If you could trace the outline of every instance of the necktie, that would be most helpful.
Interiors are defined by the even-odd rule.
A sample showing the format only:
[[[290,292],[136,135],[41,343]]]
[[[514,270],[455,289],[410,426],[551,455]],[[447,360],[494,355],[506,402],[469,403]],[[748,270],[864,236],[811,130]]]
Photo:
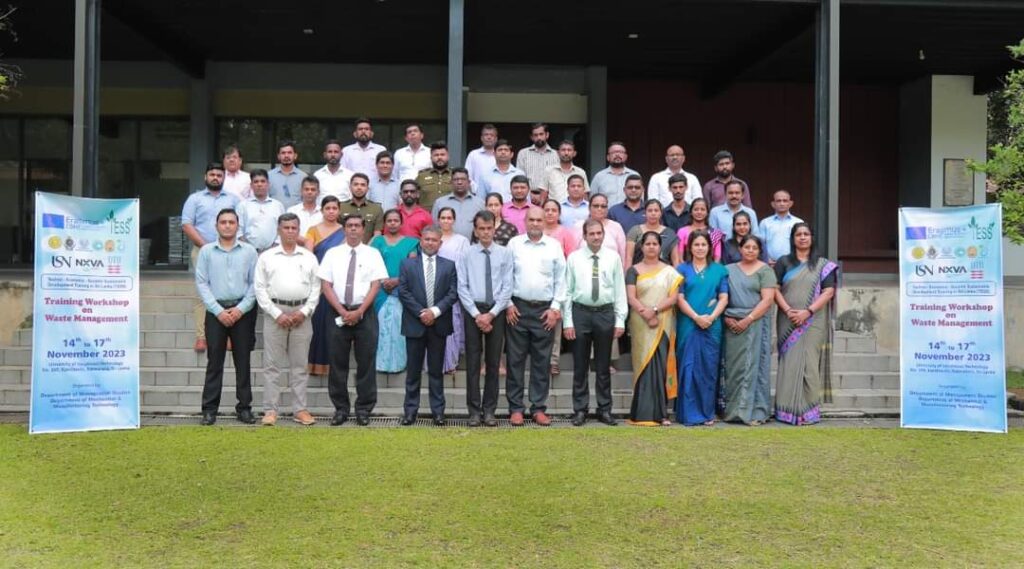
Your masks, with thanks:
[[[344,304],[350,307],[353,303],[354,284],[357,261],[356,258],[356,250],[352,248],[347,273],[344,298]]]
[[[591,297],[593,302],[596,304],[599,297],[599,258],[596,254],[591,256],[593,260],[592,273],[592,292]]]
[[[485,255],[485,294],[484,303],[488,305],[494,304],[492,278],[492,267],[489,249],[483,249],[482,251]]]
[[[435,272],[434,267],[434,256],[428,256],[425,276],[425,283],[427,306],[428,308],[434,306],[434,276]]]

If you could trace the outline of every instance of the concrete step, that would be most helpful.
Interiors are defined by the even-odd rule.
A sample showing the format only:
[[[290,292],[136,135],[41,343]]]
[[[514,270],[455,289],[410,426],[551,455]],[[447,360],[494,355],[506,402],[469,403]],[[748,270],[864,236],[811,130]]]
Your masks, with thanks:
[[[863,389],[886,390],[899,392],[900,386],[900,376],[899,372],[884,371],[882,372],[833,372],[832,379],[834,389]]]
[[[899,356],[892,354],[864,353],[834,353],[832,359],[832,373],[853,372],[896,372],[900,371],[899,362]]]
[[[174,367],[205,368],[207,359],[205,352],[198,353],[190,348],[140,348],[140,364],[141,368],[154,367]],[[22,367],[29,368],[31,364],[31,347],[7,347],[0,350],[0,365],[7,367]],[[263,367],[263,350],[256,350],[251,353],[250,364],[254,369]],[[225,359],[225,366],[229,368],[235,367],[230,352]]]

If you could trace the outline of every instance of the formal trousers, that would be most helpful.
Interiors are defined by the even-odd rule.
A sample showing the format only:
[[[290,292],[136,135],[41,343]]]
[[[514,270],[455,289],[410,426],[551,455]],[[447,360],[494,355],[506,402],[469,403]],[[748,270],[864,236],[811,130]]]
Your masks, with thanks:
[[[406,337],[406,346],[408,357],[406,373],[406,390],[404,402],[405,416],[417,416],[420,404],[420,391],[424,359],[426,359],[428,380],[428,395],[431,412],[435,417],[443,416],[445,410],[444,383],[444,363],[447,335],[438,334],[434,326],[429,326],[421,337]]]
[[[331,331],[329,372],[328,377],[328,393],[336,411],[348,415],[351,409],[348,382],[350,356],[354,347],[355,352],[356,368],[355,383],[356,391],[355,414],[360,415],[369,415],[375,406],[377,399],[376,371],[375,367],[377,341],[379,332],[377,314],[373,309],[366,311],[362,319],[354,325],[337,326],[334,322],[338,315],[333,309],[329,311]],[[345,309],[354,311],[359,306],[352,306]]]
[[[227,349],[227,344],[229,337],[233,345],[232,356],[235,369],[236,393],[237,398],[236,411],[251,410],[252,402],[250,350],[243,348],[253,344],[252,333],[253,329],[252,322],[258,317],[255,307],[247,312],[233,325],[229,327],[224,326],[217,317],[207,311],[205,317],[206,338],[208,343],[206,373],[202,399],[202,411],[207,412],[217,412],[219,408],[223,384],[224,365]]]
[[[519,319],[515,326],[509,325],[506,330],[507,369],[506,392],[510,413],[521,413],[525,410],[523,400],[525,384],[525,375],[528,356],[530,361],[530,372],[529,395],[531,413],[546,411],[546,406],[550,385],[550,358],[555,330],[544,330],[542,318],[542,314],[550,308],[550,301],[539,302],[529,301],[513,297],[513,303],[519,311]]]
[[[263,327],[263,341],[265,361],[263,407],[264,411],[278,412],[282,387],[281,380],[283,375],[287,374],[288,385],[292,396],[292,407],[294,414],[307,409],[307,388],[309,375],[307,370],[308,352],[312,336],[312,326],[310,318],[304,318],[301,324],[293,328],[281,328],[270,315],[264,314]],[[296,308],[278,304],[277,307],[287,314]]]
[[[497,409],[499,390],[499,368],[505,340],[506,317],[503,312],[492,320],[493,329],[489,332],[484,334],[476,324],[475,319],[464,310],[463,315],[466,349],[466,405],[470,416],[494,415]],[[484,376],[483,398],[481,403],[480,380],[481,356],[483,356]],[[477,308],[482,313],[490,311],[493,305],[478,304]]]
[[[589,408],[590,397],[588,376],[589,372],[591,347],[594,353],[595,390],[598,412],[611,412],[612,408],[610,365],[615,323],[614,305],[610,304],[593,307],[580,304],[573,304],[572,309],[573,322],[576,338],[573,344],[573,411],[586,413]]]

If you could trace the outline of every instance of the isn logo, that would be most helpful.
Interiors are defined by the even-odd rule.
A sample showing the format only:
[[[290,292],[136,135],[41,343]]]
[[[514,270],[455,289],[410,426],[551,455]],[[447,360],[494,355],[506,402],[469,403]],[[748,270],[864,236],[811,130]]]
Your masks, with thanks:
[[[964,275],[968,274],[967,266],[959,265],[942,265],[936,266],[925,264],[915,266],[915,275],[921,277],[939,275]]]

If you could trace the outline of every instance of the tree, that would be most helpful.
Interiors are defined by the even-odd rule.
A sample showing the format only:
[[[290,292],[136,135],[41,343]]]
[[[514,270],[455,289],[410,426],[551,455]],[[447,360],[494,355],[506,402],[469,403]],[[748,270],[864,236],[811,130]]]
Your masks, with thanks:
[[[21,76],[21,71],[17,66],[4,63],[0,60],[0,101],[4,101],[8,99],[15,88]],[[0,37],[9,36],[13,41],[17,41],[17,36],[13,29],[11,17],[16,9],[12,5],[5,8],[0,8]],[[0,56],[4,55],[0,52]]]
[[[986,191],[1003,205],[1003,232],[1014,244],[1024,244],[1024,69],[1014,69],[1005,77],[1003,90],[992,96],[990,108],[996,111],[990,119],[990,144],[988,160],[984,163],[969,162],[969,169],[987,174]],[[1015,61],[1024,63],[1024,39],[1019,44],[1007,47]]]

